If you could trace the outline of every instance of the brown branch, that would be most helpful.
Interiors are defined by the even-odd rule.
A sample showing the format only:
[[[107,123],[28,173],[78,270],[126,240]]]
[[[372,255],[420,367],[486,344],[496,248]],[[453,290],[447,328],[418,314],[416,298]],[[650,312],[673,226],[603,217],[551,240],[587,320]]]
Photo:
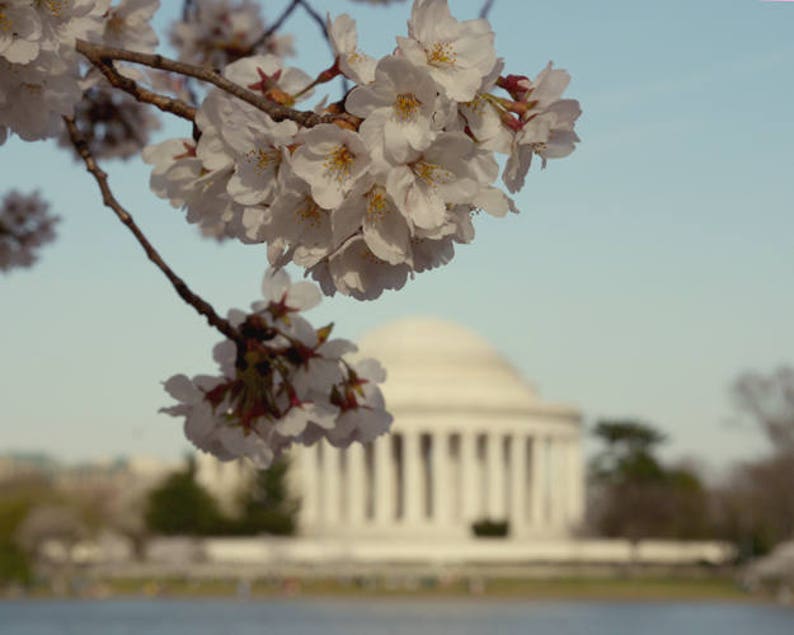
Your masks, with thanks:
[[[133,80],[121,74],[112,62],[92,53],[84,53],[85,57],[102,73],[111,85],[128,93],[140,102],[152,104],[164,112],[168,112],[192,122],[195,117],[196,109],[183,101],[150,91],[140,86]]]
[[[126,61],[195,78],[210,83],[236,97],[256,107],[266,113],[275,121],[291,120],[306,128],[325,123],[333,123],[341,120],[355,125],[356,119],[346,114],[319,115],[310,111],[300,111],[281,105],[227,79],[213,70],[173,60],[160,55],[135,52],[122,49],[94,44],[78,39],[76,45],[76,50],[91,60],[93,56],[108,65],[112,60]]]
[[[111,191],[106,173],[100,168],[92,154],[85,139],[72,118],[63,117],[73,146],[84,162],[87,170],[94,178],[102,195],[103,204],[111,209],[122,223],[129,229],[145,252],[149,260],[155,264],[171,283],[178,295],[201,315],[205,317],[208,323],[232,341],[240,342],[242,338],[236,329],[225,319],[218,315],[211,305],[192,291],[187,285],[166,263],[134,221],[132,217],[121,205]]]
[[[300,0],[292,0],[282,13],[271,26],[264,31],[249,47],[247,53],[250,54],[257,48],[262,45],[282,27],[284,23],[301,3]]]
[[[330,43],[330,36],[325,21],[321,15],[311,6],[307,0],[297,0],[297,1],[311,18],[318,26],[326,40]]]

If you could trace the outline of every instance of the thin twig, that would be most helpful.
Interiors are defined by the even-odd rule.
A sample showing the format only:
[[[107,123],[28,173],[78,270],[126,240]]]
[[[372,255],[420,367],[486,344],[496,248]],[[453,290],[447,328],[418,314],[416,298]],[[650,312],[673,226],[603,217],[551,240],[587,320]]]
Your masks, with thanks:
[[[231,81],[211,69],[192,65],[154,54],[148,54],[94,44],[78,39],[76,45],[76,50],[91,60],[92,56],[107,64],[114,60],[122,60],[195,78],[212,84],[254,106],[266,113],[275,121],[291,120],[307,128],[326,123],[332,123],[342,120],[354,124],[358,122],[348,114],[319,115],[310,111],[300,111],[281,105]]]
[[[326,40],[330,42],[330,38],[326,24],[326,23],[322,16],[311,6],[307,0],[296,0],[308,14],[317,24]]]
[[[481,19],[485,19],[488,15],[493,6],[495,0],[486,0],[484,4],[481,9],[479,16]]]
[[[141,87],[133,80],[121,74],[113,63],[93,54],[85,54],[86,58],[104,75],[111,85],[126,92],[139,101],[152,104],[164,112],[169,112],[187,120],[194,121],[196,109],[181,100],[153,92]]]
[[[194,5],[194,0],[183,0],[182,13],[182,21],[187,22],[191,16]]]
[[[145,252],[149,260],[155,264],[171,283],[178,295],[201,315],[205,317],[208,323],[232,341],[241,342],[241,336],[227,320],[218,315],[211,305],[191,290],[187,285],[166,263],[134,221],[132,217],[121,205],[111,191],[106,173],[100,168],[92,154],[85,139],[72,118],[64,116],[64,121],[73,146],[84,162],[87,170],[94,178],[102,195],[103,204],[111,209],[122,223],[129,229]]]
[[[251,45],[248,50],[248,54],[252,52],[257,48],[262,45],[282,27],[284,23],[301,3],[300,0],[292,0],[282,13],[271,26],[264,31]]]

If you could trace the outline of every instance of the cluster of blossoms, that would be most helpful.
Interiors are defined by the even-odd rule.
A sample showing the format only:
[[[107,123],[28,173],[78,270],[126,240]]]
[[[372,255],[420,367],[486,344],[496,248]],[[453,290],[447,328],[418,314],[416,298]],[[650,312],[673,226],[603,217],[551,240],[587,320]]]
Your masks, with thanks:
[[[300,70],[285,66],[279,57],[269,54],[242,58],[224,67],[225,78],[280,106],[292,107],[311,96],[313,88],[341,74],[356,84],[340,103],[316,106],[315,113],[327,115],[319,125],[303,126],[290,119],[276,121],[265,112],[217,88],[209,92],[196,114],[197,138],[174,139],[146,149],[144,158],[153,165],[152,188],[157,194],[186,209],[189,221],[199,224],[205,233],[267,244],[271,265],[293,262],[307,270],[329,296],[337,291],[361,299],[375,299],[386,289],[399,289],[415,274],[450,262],[456,243],[469,243],[474,237],[472,213],[483,210],[498,218],[515,209],[512,199],[494,184],[500,174],[495,152],[508,156],[502,178],[510,193],[522,186],[535,155],[543,162],[570,154],[578,140],[573,127],[580,113],[578,102],[561,97],[570,79],[566,72],[548,66],[536,78],[502,73],[504,62],[496,57],[491,27],[485,19],[459,21],[451,15],[446,0],[415,0],[406,37],[398,37],[395,52],[377,61],[358,50],[355,22],[346,14],[327,24],[335,56],[333,65],[313,80]]]
[[[37,248],[55,239],[54,227],[59,218],[48,213],[48,204],[36,193],[25,195],[12,190],[4,197],[0,206],[0,270],[7,270],[14,267],[29,266],[35,262]]]
[[[28,141],[59,135],[68,116],[68,137],[107,196],[107,181],[90,157],[129,157],[143,147],[158,124],[145,101],[193,121],[192,135],[146,146],[141,155],[152,168],[150,185],[156,195],[183,209],[205,235],[267,245],[269,268],[263,287],[265,299],[253,305],[250,313],[232,312],[226,321],[182,295],[229,338],[214,349],[220,373],[213,376],[173,376],[164,387],[179,403],[163,410],[185,418],[185,434],[199,448],[227,461],[244,455],[263,467],[294,443],[311,444],[323,438],[337,446],[372,440],[391,426],[378,385],[386,373],[375,360],[353,361],[354,344],[330,337],[331,327],[315,329],[298,314],[336,291],[364,301],[401,287],[416,274],[449,263],[456,245],[474,240],[473,214],[483,211],[498,218],[518,209],[497,183],[503,154],[502,182],[509,194],[521,189],[532,162],[568,156],[579,142],[574,127],[581,112],[577,101],[562,97],[571,77],[549,63],[535,78],[504,72],[504,61],[496,56],[492,26],[484,19],[461,21],[452,16],[446,0],[414,0],[406,37],[398,37],[393,52],[377,61],[359,50],[355,20],[346,14],[327,21],[325,29],[335,59],[317,78],[285,65],[283,57],[292,53],[291,40],[274,32],[299,3],[317,18],[305,1],[291,3],[273,28],[268,31],[256,4],[247,0],[193,0],[186,3],[183,18],[170,33],[182,64],[151,55],[159,41],[149,22],[161,3],[155,0],[49,0],[0,0],[0,145],[11,132]],[[52,238],[54,221],[38,198],[11,194],[0,212],[0,269],[33,262],[32,248]],[[339,77],[353,84],[340,101],[298,110],[319,86]],[[282,268],[291,262],[317,281],[292,284]],[[188,77],[205,79],[216,86],[197,97]],[[76,46],[95,67],[89,72],[80,64]],[[150,66],[147,75],[117,60]],[[183,75],[155,71],[180,68]],[[149,253],[152,247],[133,230]],[[144,82],[161,94],[140,88]],[[172,280],[174,274],[156,262]]]
[[[178,50],[181,61],[220,69],[242,57],[248,56],[255,52],[272,53],[281,56],[294,55],[292,35],[273,34],[259,42],[266,30],[266,26],[260,15],[260,5],[250,1],[234,2],[227,0],[195,0],[182,21],[176,22],[171,31],[171,43]]]
[[[57,135],[62,127],[61,116],[71,116],[86,87],[75,47],[77,38],[140,51],[153,50],[157,43],[157,38],[148,21],[159,6],[159,0],[124,0],[110,8],[110,0],[0,0],[0,130],[8,128],[24,140],[37,140]],[[0,142],[6,137],[2,131]]]
[[[263,285],[264,300],[253,304],[251,313],[231,312],[228,319],[240,332],[240,342],[225,341],[215,346],[214,357],[219,366],[219,375],[202,375],[191,378],[178,374],[165,382],[164,388],[179,404],[162,409],[166,413],[185,418],[184,429],[187,438],[200,449],[225,461],[245,456],[261,467],[266,467],[285,450],[295,443],[310,445],[323,438],[337,447],[346,447],[354,441],[367,443],[388,431],[393,417],[385,411],[382,394],[377,385],[385,380],[385,373],[379,363],[372,359],[350,360],[345,357],[357,351],[355,345],[345,339],[330,339],[331,326],[316,329],[298,314],[318,304],[321,296],[316,286],[308,281],[292,284],[284,271],[268,270]]]

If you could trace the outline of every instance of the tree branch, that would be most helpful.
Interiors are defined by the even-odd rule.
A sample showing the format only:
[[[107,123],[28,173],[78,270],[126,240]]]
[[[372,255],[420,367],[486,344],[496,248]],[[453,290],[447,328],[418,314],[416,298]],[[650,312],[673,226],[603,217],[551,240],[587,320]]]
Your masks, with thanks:
[[[133,96],[136,100],[154,105],[162,111],[171,113],[192,122],[195,117],[196,109],[181,100],[153,92],[141,87],[133,80],[121,74],[113,63],[91,53],[85,53],[85,57],[102,73],[111,85]]]
[[[300,0],[292,0],[286,8],[273,24],[262,33],[251,45],[248,50],[249,54],[262,45],[283,26],[284,23],[301,3]]]
[[[210,83],[254,106],[266,113],[275,121],[291,120],[306,128],[325,123],[333,123],[337,121],[346,121],[353,124],[357,123],[356,119],[346,114],[337,114],[319,115],[310,111],[300,111],[281,105],[227,79],[213,70],[173,60],[160,55],[135,52],[123,49],[93,44],[78,38],[75,49],[90,60],[93,57],[108,65],[112,60],[126,61],[157,69],[169,71]]]
[[[330,42],[330,39],[327,27],[325,21],[321,15],[311,6],[307,0],[297,0],[297,2],[317,24],[326,40]]]
[[[481,9],[479,16],[481,19],[485,19],[488,15],[493,6],[495,0],[486,0]]]
[[[72,118],[64,117],[64,121],[73,146],[84,162],[87,170],[94,178],[102,195],[103,204],[111,209],[122,223],[129,229],[145,252],[149,260],[155,264],[171,283],[178,295],[201,315],[205,317],[208,323],[232,341],[240,342],[242,338],[235,328],[225,319],[218,315],[211,305],[192,291],[187,285],[165,262],[134,221],[132,217],[121,205],[111,191],[106,173],[100,168],[92,154],[85,139]]]

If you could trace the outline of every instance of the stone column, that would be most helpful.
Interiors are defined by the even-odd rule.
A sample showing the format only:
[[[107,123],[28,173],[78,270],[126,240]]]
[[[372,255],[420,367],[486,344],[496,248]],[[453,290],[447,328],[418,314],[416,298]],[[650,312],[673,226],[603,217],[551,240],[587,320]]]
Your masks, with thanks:
[[[583,522],[584,506],[584,476],[582,450],[580,440],[577,435],[568,440],[569,466],[569,525],[572,530]]]
[[[318,446],[300,447],[299,454],[302,478],[300,487],[302,500],[301,507],[301,517],[305,528],[315,528],[319,520],[319,484],[317,459],[318,451]]]
[[[509,512],[510,532],[512,536],[520,536],[524,531],[527,523],[526,496],[526,437],[521,434],[514,434],[511,439],[510,452],[510,508]]]
[[[503,456],[502,444],[503,438],[501,434],[491,433],[487,438],[486,468],[488,488],[487,510],[489,519],[493,521],[501,521],[506,517],[505,503],[505,492]]]
[[[396,506],[394,482],[393,476],[394,472],[393,459],[391,449],[392,439],[391,435],[383,435],[374,441],[374,476],[375,480],[374,487],[375,497],[374,506],[376,523],[382,526],[390,526],[394,523]]]
[[[431,523],[436,526],[444,526],[449,525],[451,505],[451,493],[449,485],[449,436],[444,431],[432,434],[431,465],[433,492],[432,497],[432,508]]]
[[[563,528],[567,525],[568,515],[568,499],[569,495],[568,462],[567,444],[564,438],[554,437],[551,440],[550,454],[552,463],[551,478],[551,516],[556,527]]]
[[[347,481],[346,486],[348,490],[348,523],[351,528],[359,528],[365,524],[365,507],[366,503],[365,496],[365,449],[361,443],[352,443],[347,449]]]
[[[545,479],[546,472],[545,439],[541,436],[537,435],[532,438],[531,455],[531,470],[532,476],[530,485],[531,489],[532,524],[535,529],[542,529],[546,523],[545,512],[546,484]]]
[[[323,505],[323,524],[327,527],[334,527],[338,525],[341,515],[341,506],[340,487],[341,475],[340,454],[338,449],[323,441],[322,452],[323,456],[322,469]]]
[[[479,485],[476,467],[477,461],[476,450],[476,436],[472,430],[463,430],[460,435],[462,506],[462,514],[464,523],[469,524],[477,520],[480,511],[479,504]]]
[[[422,473],[420,452],[421,450],[419,433],[412,430],[403,432],[404,505],[405,509],[405,523],[411,525],[418,525],[422,517],[424,494],[424,489],[421,477]]]

